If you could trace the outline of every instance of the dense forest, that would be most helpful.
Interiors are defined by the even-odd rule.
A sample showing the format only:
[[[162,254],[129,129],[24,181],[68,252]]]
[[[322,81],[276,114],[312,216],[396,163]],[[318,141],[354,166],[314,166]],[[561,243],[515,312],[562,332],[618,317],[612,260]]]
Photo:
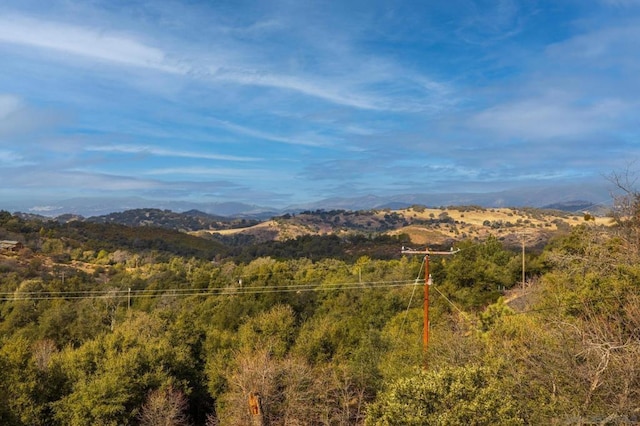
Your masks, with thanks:
[[[21,243],[0,253],[0,425],[454,425],[629,424],[640,420],[640,197],[630,192],[626,211],[614,213],[611,227],[588,221],[564,230],[541,250],[526,253],[526,283],[521,282],[522,255],[491,236],[481,240],[460,239],[455,243],[456,255],[430,257],[430,343],[426,353],[422,348],[424,260],[421,256],[401,255],[400,246],[412,244],[406,235],[301,236],[290,240],[257,244],[206,239],[158,227],[134,227],[105,223],[43,221],[0,212],[0,239]]]

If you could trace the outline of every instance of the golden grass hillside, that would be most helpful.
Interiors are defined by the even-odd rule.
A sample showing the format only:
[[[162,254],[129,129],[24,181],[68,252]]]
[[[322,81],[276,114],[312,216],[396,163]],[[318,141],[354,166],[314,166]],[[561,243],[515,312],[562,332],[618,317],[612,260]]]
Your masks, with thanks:
[[[612,219],[605,217],[596,217],[586,213],[566,213],[561,211],[526,208],[493,208],[469,207],[425,208],[418,206],[405,209],[393,210],[388,209],[354,212],[341,210],[308,212],[292,215],[280,216],[250,227],[216,231],[210,230],[198,232],[226,236],[241,234],[253,236],[259,241],[292,239],[304,235],[318,235],[358,233],[367,234],[379,233],[391,235],[408,234],[413,243],[420,245],[435,245],[465,239],[482,240],[492,235],[502,240],[508,245],[519,245],[524,238],[526,246],[541,246],[555,234],[582,224],[609,226]]]

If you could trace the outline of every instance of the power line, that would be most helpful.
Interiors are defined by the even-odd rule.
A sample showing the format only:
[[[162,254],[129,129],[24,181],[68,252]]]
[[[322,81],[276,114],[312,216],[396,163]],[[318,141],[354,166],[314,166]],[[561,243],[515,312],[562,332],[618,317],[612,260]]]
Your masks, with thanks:
[[[437,286],[433,286],[434,290],[441,296],[454,308],[462,314],[464,318],[468,321],[473,324],[473,321],[469,318],[468,314],[459,307],[454,303],[442,292],[441,292]]]
[[[421,273],[425,265],[426,258],[423,258],[423,260],[414,283],[413,290],[408,304],[405,313],[400,329],[400,335],[404,334],[404,329],[408,316],[409,311],[416,291],[416,289],[418,286]]]
[[[413,283],[413,280],[397,280],[393,281],[380,281],[358,282],[327,283],[303,284],[271,285],[239,287],[237,289],[257,290],[255,289],[292,288],[315,287],[319,286],[332,287],[336,287],[352,285],[357,285],[358,287],[367,286],[374,286],[387,284],[406,283]],[[59,291],[42,291],[20,292],[20,294],[56,295],[75,294],[102,294],[112,292],[128,292],[128,289],[114,289],[104,290],[81,290]],[[193,288],[175,288],[159,289],[156,291],[170,291],[174,292],[202,290],[206,291],[227,290],[233,287],[220,287],[218,288],[195,289]],[[142,293],[156,290],[143,289],[138,290],[131,290],[132,293]],[[17,292],[0,292],[0,296],[12,295]]]
[[[187,289],[179,288],[151,290],[147,289],[141,290],[117,289],[95,291],[69,291],[19,292],[0,292],[0,301],[43,300],[100,299],[125,298],[181,297],[186,296],[224,296],[275,293],[312,292],[333,291],[359,289],[374,289],[404,287],[415,284],[414,280],[399,280],[397,281],[384,281],[356,282],[325,284],[297,284],[266,286],[236,287],[209,288],[203,289],[191,288]]]
[[[99,299],[177,297],[202,296],[226,296],[260,294],[280,293],[315,292],[331,291],[394,288],[413,286],[414,288],[403,321],[403,328],[420,278],[412,280],[404,280],[357,282],[298,284],[251,286],[208,288],[203,289],[193,288],[146,289],[137,290],[127,289],[56,291],[0,292],[0,302],[25,301]],[[605,300],[621,299],[621,295],[612,295],[597,297],[515,312],[507,315],[524,315],[577,306]],[[436,286],[432,286],[453,308],[461,313],[468,319],[468,314],[455,304]],[[424,265],[424,260],[417,275],[422,272]]]

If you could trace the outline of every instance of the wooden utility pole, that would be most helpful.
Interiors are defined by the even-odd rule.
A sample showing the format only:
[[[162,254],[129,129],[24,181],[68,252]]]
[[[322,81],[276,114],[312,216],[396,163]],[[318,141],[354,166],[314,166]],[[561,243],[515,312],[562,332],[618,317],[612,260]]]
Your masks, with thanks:
[[[249,408],[252,424],[252,426],[265,426],[265,421],[262,407],[262,403],[260,394],[256,392],[251,392],[249,395]]]
[[[429,318],[429,288],[432,283],[431,275],[429,268],[429,261],[430,257],[428,253],[425,257],[425,282],[424,291],[423,314],[423,350],[425,354],[428,346],[429,334],[430,323]]]
[[[427,368],[426,353],[427,353],[429,338],[429,288],[432,283],[432,279],[429,266],[430,255],[451,255],[457,253],[459,250],[444,251],[430,251],[427,249],[423,251],[410,249],[403,247],[402,248],[401,254],[424,254],[425,276],[423,311],[423,343],[424,365],[425,369]]]
[[[522,290],[526,289],[525,288],[525,248],[526,234],[523,232],[519,232],[518,234],[521,238],[521,248],[522,254],[521,252],[522,260],[521,282]]]
[[[526,289],[525,288],[525,239],[523,234],[522,243],[522,290]]]

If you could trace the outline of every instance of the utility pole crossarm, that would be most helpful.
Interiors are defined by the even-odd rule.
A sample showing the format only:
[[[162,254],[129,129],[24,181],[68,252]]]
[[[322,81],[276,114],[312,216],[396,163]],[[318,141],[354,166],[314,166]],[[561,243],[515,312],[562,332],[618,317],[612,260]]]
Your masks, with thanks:
[[[459,252],[461,250],[459,249],[453,250],[453,249],[449,251],[432,251],[427,249],[423,250],[415,250],[403,247],[401,253],[404,254],[411,254],[434,255],[451,255]]]

